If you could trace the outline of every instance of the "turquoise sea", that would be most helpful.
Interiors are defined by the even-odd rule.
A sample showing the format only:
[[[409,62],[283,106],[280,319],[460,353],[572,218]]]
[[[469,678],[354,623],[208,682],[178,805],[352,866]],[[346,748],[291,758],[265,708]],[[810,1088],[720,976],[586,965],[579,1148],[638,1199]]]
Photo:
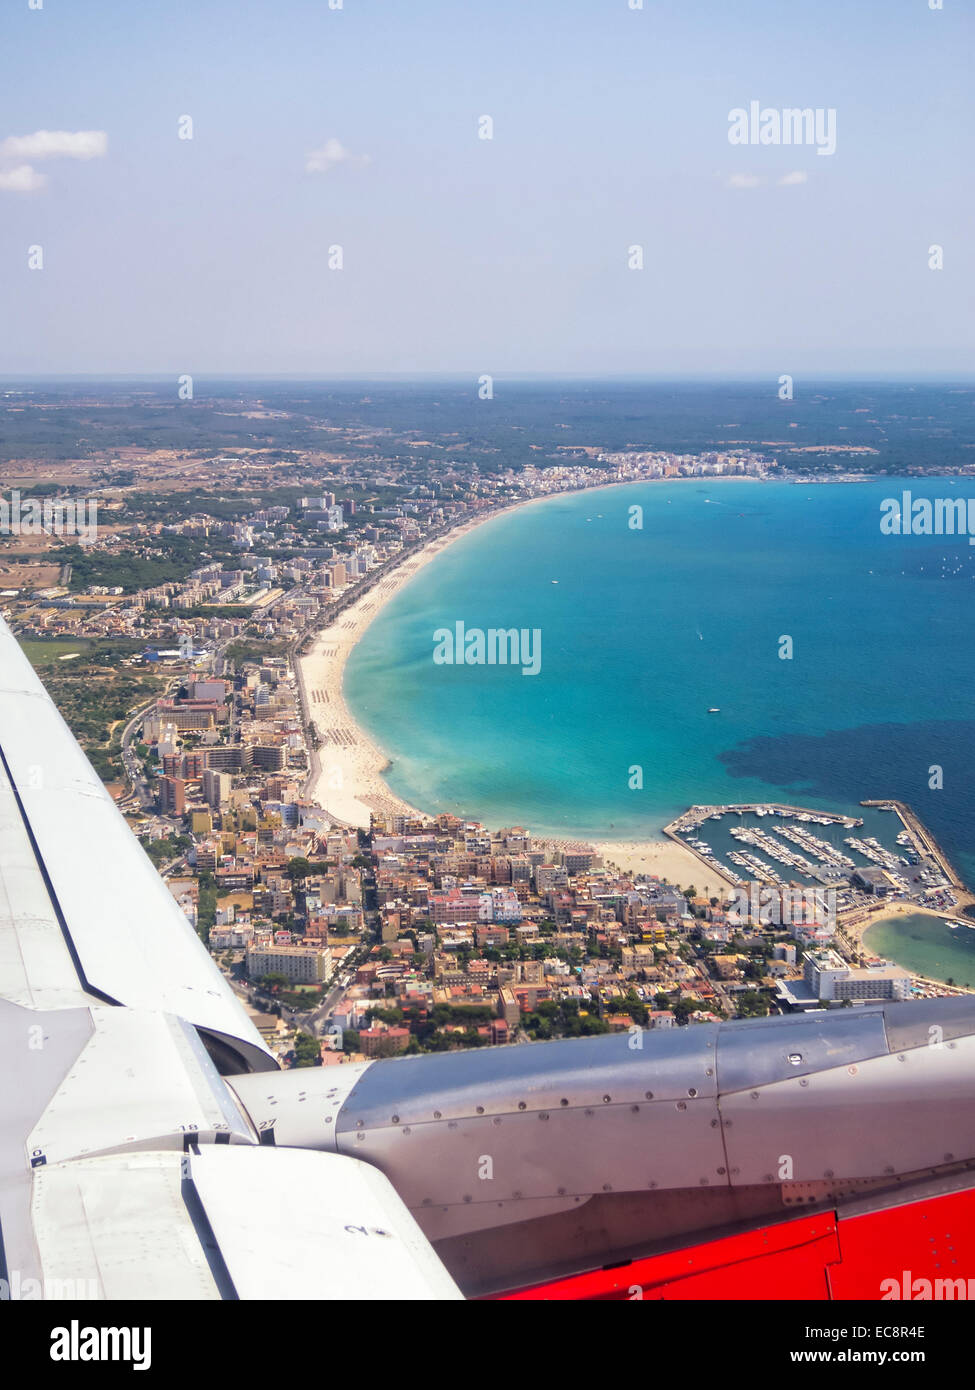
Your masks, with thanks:
[[[950,981],[957,985],[975,987],[975,926],[952,928],[939,919],[920,914],[906,914],[896,920],[878,923],[868,928],[864,935],[864,943],[868,950],[880,956],[894,960],[905,968],[934,979]]]
[[[910,488],[917,497],[967,496],[975,481],[914,477],[841,485],[692,480],[627,485],[547,500],[495,518],[447,549],[392,601],[367,631],[346,668],[349,708],[392,758],[387,781],[396,792],[426,810],[471,815],[492,826],[522,824],[538,832],[633,839],[654,836],[673,815],[694,802],[779,799],[853,812],[861,798],[895,796],[913,805],[966,875],[975,881],[975,642],[975,550],[964,537],[891,537],[880,534],[880,501]],[[525,677],[517,666],[435,665],[433,633],[462,620],[469,627],[541,629],[540,674]],[[643,528],[627,526],[632,504],[643,507]],[[942,767],[943,788],[929,788],[930,767]],[[628,786],[633,766],[642,767],[643,789]],[[779,658],[782,637],[792,638],[792,660]]]

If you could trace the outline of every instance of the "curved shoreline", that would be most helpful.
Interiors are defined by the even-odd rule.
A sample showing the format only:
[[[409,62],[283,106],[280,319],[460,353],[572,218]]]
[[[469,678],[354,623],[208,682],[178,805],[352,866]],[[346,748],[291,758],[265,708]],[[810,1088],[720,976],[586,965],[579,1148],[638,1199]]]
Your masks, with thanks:
[[[897,922],[898,918],[905,916],[922,916],[941,922],[947,917],[959,914],[943,911],[938,911],[923,906],[900,901],[889,905],[872,916],[869,920],[859,923],[854,929],[859,946],[866,953],[878,955],[865,938],[872,927]],[[975,989],[965,985],[949,985],[947,980],[921,974],[908,965],[903,964],[888,953],[884,956],[911,973],[914,980],[928,986],[959,994],[975,993]]]
[[[298,658],[309,716],[323,741],[317,751],[319,771],[307,794],[333,818],[350,825],[368,828],[371,810],[427,817],[425,813],[392,792],[381,776],[392,760],[353,718],[344,697],[344,670],[353,648],[384,607],[432,560],[454,542],[505,511],[514,509],[504,508],[483,517],[472,518],[406,556],[375,587],[362,595],[318,633],[306,654]]]
[[[306,721],[313,721],[322,741],[314,756],[318,772],[310,779],[306,795],[337,821],[367,829],[371,811],[431,819],[439,812],[421,810],[393,792],[383,777],[393,760],[353,717],[343,691],[345,667],[354,647],[381,611],[416,575],[449,546],[492,520],[534,505],[622,487],[659,484],[702,483],[702,478],[688,478],[615,480],[589,488],[561,491],[518,501],[467,520],[403,557],[376,586],[354,601],[316,635],[307,653],[298,657],[300,684],[306,699]],[[712,881],[704,882],[701,863],[690,851],[663,836],[662,828],[659,838],[615,842],[595,837],[585,839],[606,859],[631,872],[645,872],[685,886],[694,884],[707,893],[731,886],[716,869]],[[534,842],[554,848],[581,840],[540,836]],[[707,477],[707,485],[759,479]]]
[[[309,797],[336,819],[353,826],[368,827],[370,810],[429,818],[439,813],[420,810],[392,791],[381,777],[391,764],[391,758],[354,718],[345,700],[343,686],[345,668],[353,648],[385,606],[426,566],[452,544],[491,521],[524,508],[558,498],[634,484],[632,479],[594,487],[525,499],[470,518],[404,556],[376,587],[361,595],[317,634],[307,653],[298,658],[307,705],[306,714],[324,738],[318,752],[319,772],[308,790]]]
[[[909,972],[916,983],[938,990],[954,994],[964,994],[975,993],[975,988],[958,985],[948,985],[946,980],[922,974],[896,960],[889,952],[881,953],[874,950],[866,940],[866,936],[872,927],[894,922],[906,915],[924,916],[940,921],[948,916],[961,914],[937,910],[901,900],[885,901],[865,919],[846,924],[840,921],[839,928],[845,935],[853,949],[865,955],[871,955],[890,960]]]

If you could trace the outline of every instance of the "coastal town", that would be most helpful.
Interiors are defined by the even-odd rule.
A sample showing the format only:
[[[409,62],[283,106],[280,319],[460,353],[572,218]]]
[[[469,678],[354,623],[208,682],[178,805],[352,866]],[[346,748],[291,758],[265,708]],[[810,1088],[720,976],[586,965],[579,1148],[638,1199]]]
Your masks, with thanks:
[[[223,656],[294,657],[318,635],[307,696],[300,690],[306,727],[316,713],[325,730],[309,739],[330,744],[329,792],[368,785],[367,803],[332,805],[338,819],[368,823],[368,811],[382,803],[384,758],[360,741],[342,701],[341,676],[346,656],[381,606],[446,546],[505,509],[567,493],[642,480],[769,476],[776,460],[749,450],[698,454],[634,453],[597,464],[598,449],[556,448],[550,462],[483,474],[474,463],[389,457],[385,448],[366,456],[259,448],[224,454],[121,448],[67,463],[24,458],[5,467],[14,483],[0,513],[0,614],[13,626],[100,775],[110,786],[132,778],[130,720],[155,692],[171,693],[178,672],[221,675]],[[365,443],[353,431],[347,447]]]
[[[167,582],[71,585],[75,566],[64,565],[56,583],[5,591],[4,612],[56,687],[80,672],[89,690],[105,681],[107,703],[138,693],[137,704],[110,712],[95,744],[121,810],[272,1047],[286,1065],[334,1065],[353,1059],[619,1031],[638,1037],[643,1029],[952,990],[870,957],[861,930],[882,897],[911,896],[861,870],[837,919],[815,911],[789,916],[787,878],[740,846],[721,864],[699,833],[712,807],[668,827],[669,839],[640,846],[545,841],[521,827],[494,830],[454,816],[429,817],[395,797],[381,778],[386,758],[355,725],[341,692],[345,658],[383,604],[451,542],[506,507],[568,491],[644,478],[765,474],[770,463],[754,455],[688,457],[645,453],[523,471],[449,499],[410,494],[377,502],[343,478],[229,521],[196,504],[180,519],[124,526],[125,503],[108,512],[114,521],[79,558],[91,573],[120,571],[135,542],[146,559],[173,537],[197,543],[202,564]],[[830,861],[806,830],[794,828],[783,859],[831,884]],[[765,890],[761,909],[734,912],[735,863]],[[771,837],[758,830],[737,832],[768,855]],[[43,568],[44,552],[17,571]]]

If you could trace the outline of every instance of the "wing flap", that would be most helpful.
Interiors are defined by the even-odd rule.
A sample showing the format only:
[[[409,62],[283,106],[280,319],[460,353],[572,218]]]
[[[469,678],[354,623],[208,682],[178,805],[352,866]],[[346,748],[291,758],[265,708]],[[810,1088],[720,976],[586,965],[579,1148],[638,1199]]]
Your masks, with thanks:
[[[456,1300],[462,1297],[388,1180],[376,1170],[352,1158],[267,1147],[206,1147],[190,1153],[142,1152],[78,1160],[37,1170],[34,1175],[33,1218],[45,1296],[106,1299],[389,1300]]]

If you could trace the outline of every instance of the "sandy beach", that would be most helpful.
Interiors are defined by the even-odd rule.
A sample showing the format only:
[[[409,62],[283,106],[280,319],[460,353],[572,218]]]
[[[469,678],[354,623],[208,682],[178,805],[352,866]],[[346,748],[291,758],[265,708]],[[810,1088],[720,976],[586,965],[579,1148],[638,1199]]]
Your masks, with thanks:
[[[372,810],[430,817],[438,810],[420,810],[393,793],[382,778],[390,758],[356,723],[343,696],[343,674],[352,649],[385,606],[419,572],[450,545],[499,515],[577,493],[555,493],[519,502],[465,522],[406,557],[375,586],[336,617],[317,637],[299,663],[307,710],[322,740],[317,755],[320,771],[308,784],[307,796],[339,822],[367,829]],[[647,873],[683,887],[692,885],[710,897],[732,888],[716,870],[706,869],[694,854],[662,835],[660,839],[631,842],[588,839],[605,861],[628,873]],[[579,836],[571,841],[532,837],[537,845],[555,848],[583,842]],[[633,479],[585,489],[594,493],[632,484]],[[667,483],[700,481],[693,479],[667,479]]]
[[[381,582],[354,602],[321,631],[307,653],[299,660],[308,713],[322,741],[318,751],[320,773],[308,789],[308,796],[338,821],[368,829],[371,810],[420,815],[426,814],[394,794],[382,780],[382,772],[389,766],[389,758],[354,721],[343,696],[344,670],[353,647],[388,602],[444,549],[500,512],[492,512],[490,516],[473,518],[403,559]]]
[[[605,864],[617,867],[625,873],[634,874],[642,873],[664,879],[680,887],[696,886],[699,895],[724,897],[734,886],[715,869],[705,866],[695,854],[669,839],[638,842],[607,841],[597,840],[591,842],[599,852]]]

